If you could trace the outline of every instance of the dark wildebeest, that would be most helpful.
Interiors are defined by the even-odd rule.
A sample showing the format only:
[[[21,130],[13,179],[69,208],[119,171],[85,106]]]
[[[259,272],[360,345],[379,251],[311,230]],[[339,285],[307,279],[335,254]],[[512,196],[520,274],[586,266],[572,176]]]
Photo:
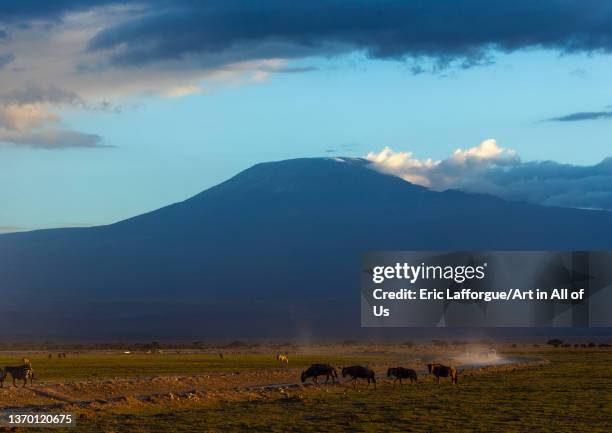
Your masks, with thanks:
[[[13,380],[13,386],[16,386],[15,380],[23,380],[23,386],[25,387],[27,383],[27,379],[30,378],[30,384],[33,385],[33,379],[34,375],[31,364],[27,363],[19,366],[8,366],[3,369],[0,379],[0,387],[3,387],[3,382],[7,377],[10,374]]]
[[[397,380],[402,384],[402,379],[409,379],[410,383],[417,382],[417,374],[415,370],[401,367],[395,368],[389,368],[387,372],[387,377],[394,377],[393,382],[394,387]]]
[[[375,375],[374,371],[367,367],[361,366],[350,366],[342,369],[342,377],[350,376],[353,382],[353,386],[356,387],[357,379],[367,379],[368,383],[368,387],[371,382],[374,383],[374,387],[376,388],[376,382]]]
[[[326,375],[326,383],[328,382],[330,377],[334,383],[338,376],[336,371],[331,365],[325,364],[313,364],[307,369],[301,373],[301,382],[304,383],[308,378],[312,378],[314,383],[318,383],[318,376]]]
[[[432,374],[436,377],[438,384],[440,381],[440,377],[450,377],[451,381],[451,384],[457,384],[458,374],[456,368],[442,365],[438,363],[431,363],[427,364],[428,368],[430,374]]]

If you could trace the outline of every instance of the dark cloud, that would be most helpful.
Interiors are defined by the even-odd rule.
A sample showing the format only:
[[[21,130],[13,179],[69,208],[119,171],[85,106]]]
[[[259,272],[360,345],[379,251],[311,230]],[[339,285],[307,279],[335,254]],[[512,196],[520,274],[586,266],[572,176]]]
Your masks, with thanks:
[[[306,54],[329,55],[357,50],[365,51],[371,57],[384,59],[427,58],[434,61],[434,69],[443,69],[454,63],[461,68],[491,63],[495,51],[508,52],[533,48],[551,49],[561,53],[594,52],[610,52],[612,48],[612,3],[605,0],[527,0],[508,2],[493,2],[489,0],[441,1],[419,0],[407,2],[386,0],[366,1],[326,0],[311,2],[292,2],[284,0],[270,0],[265,2],[212,0],[207,2],[195,1],[172,2],[162,1],[148,1],[151,12],[102,30],[91,40],[88,47],[90,51],[110,50],[110,64],[125,66],[138,66],[159,61],[177,61],[193,55],[203,62],[219,63],[273,56],[289,58]]]
[[[487,0],[420,0],[406,1],[384,0],[323,0],[307,2],[276,0],[257,2],[250,0],[186,0],[179,2],[164,0],[22,0],[0,2],[0,22],[25,25],[34,20],[59,21],[67,13],[111,5],[131,5],[139,8],[132,18],[101,30],[88,44],[89,52],[109,51],[108,64],[88,65],[95,70],[105,66],[139,66],[162,61],[182,61],[182,65],[207,66],[213,67],[237,61],[276,57],[293,58],[314,55],[334,55],[360,50],[375,58],[431,60],[427,68],[413,67],[415,73],[440,71],[452,66],[467,68],[492,63],[494,53],[536,48],[553,50],[561,53],[608,52],[612,51],[612,3],[606,0],[525,0],[494,2]]]
[[[117,0],[113,1],[107,0],[26,0],[10,1],[0,1],[0,22],[18,22],[20,26],[27,25],[27,23],[20,23],[20,21],[38,20],[53,21],[59,20],[67,12],[86,10],[98,6],[112,4],[121,4],[130,2],[123,0]]]
[[[10,53],[6,53],[4,54],[0,54],[0,70],[4,69],[7,65],[13,62],[15,58],[14,54]]]
[[[608,119],[612,118],[612,111],[601,111],[597,112],[579,112],[573,113],[566,115],[549,119],[549,121],[568,122],[582,121],[589,120]]]
[[[509,168],[494,168],[480,174],[479,179],[471,179],[459,188],[468,191],[492,193],[506,199],[549,205],[595,209],[612,210],[612,158],[607,158],[598,164],[590,166],[579,166],[568,164],[562,164],[550,161],[542,162],[527,162],[518,164]]]

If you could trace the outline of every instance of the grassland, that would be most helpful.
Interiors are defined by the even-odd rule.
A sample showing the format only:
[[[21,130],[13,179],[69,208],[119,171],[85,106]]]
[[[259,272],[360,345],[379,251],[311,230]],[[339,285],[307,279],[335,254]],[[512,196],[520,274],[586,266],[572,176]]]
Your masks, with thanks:
[[[86,352],[78,354],[68,354],[65,359],[49,358],[45,355],[37,354],[25,354],[35,367],[38,381],[53,381],[125,378],[167,375],[189,375],[213,372],[260,371],[281,366],[274,359],[272,352],[261,354],[226,353],[223,360],[216,354],[171,353],[159,354],[133,354],[127,355],[119,353]],[[365,363],[381,358],[378,356],[359,354],[349,354],[343,355],[325,354],[326,361],[335,365],[340,365],[352,362],[361,362]],[[291,366],[300,368],[321,360],[321,355],[299,354],[291,357]],[[15,354],[9,355],[0,355],[0,366],[20,364],[21,356]]]
[[[142,393],[124,393],[131,388],[118,387],[114,395],[127,395],[123,398],[91,401],[87,404],[68,403],[61,409],[78,413],[78,432],[222,432],[245,431],[278,432],[377,432],[381,431],[450,432],[612,432],[612,351],[608,349],[506,349],[505,354],[544,359],[549,362],[522,366],[465,370],[460,377],[460,386],[454,387],[447,383],[435,384],[430,377],[422,376],[419,384],[393,388],[390,383],[380,379],[376,390],[362,386],[356,390],[346,383],[339,385],[265,387],[275,383],[296,383],[300,368],[323,358],[332,364],[365,363],[374,366],[380,377],[386,365],[394,365],[407,358],[407,350],[394,348],[373,352],[352,350],[327,348],[319,353],[305,353],[292,356],[290,367],[281,367],[265,354],[232,354],[221,360],[215,354],[175,354],[127,356],[95,353],[78,355],[61,361],[39,358],[38,370],[45,371],[46,381],[64,383],[81,380],[85,388],[100,378],[125,378],[130,387],[136,387]],[[151,394],[144,384],[155,381],[156,374],[193,375],[199,380],[180,389],[159,377],[162,393]],[[430,354],[427,349],[410,349],[420,361]]]

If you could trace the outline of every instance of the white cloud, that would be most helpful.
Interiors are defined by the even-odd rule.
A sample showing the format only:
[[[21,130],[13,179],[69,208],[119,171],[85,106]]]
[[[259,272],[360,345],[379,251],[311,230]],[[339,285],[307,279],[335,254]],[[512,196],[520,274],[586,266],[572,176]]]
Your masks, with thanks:
[[[42,104],[9,104],[0,107],[0,143],[37,148],[53,149],[75,147],[102,147],[101,138],[97,135],[68,130],[61,127],[61,117],[47,111]]]
[[[168,98],[180,98],[186,96],[203,93],[205,91],[202,88],[194,85],[189,85],[185,86],[180,86],[172,87],[166,90],[163,95]]]
[[[48,112],[38,104],[26,104],[22,105],[14,104],[10,104],[0,108],[0,129],[8,131],[20,132],[39,127],[51,123],[59,122],[59,116]]]
[[[366,157],[377,170],[398,176],[410,182],[436,190],[456,189],[468,192],[492,194],[506,199],[540,204],[583,208],[612,210],[612,157],[592,166],[578,166],[547,161],[522,162],[516,151],[499,146],[493,139],[484,141],[478,146],[464,150],[459,148],[444,160],[416,159],[411,152],[395,152],[387,146],[379,152],[370,152]]]
[[[455,150],[453,154],[445,160],[419,159],[414,158],[412,152],[396,152],[388,147],[377,153],[371,151],[365,158],[371,160],[380,171],[396,175],[410,182],[429,187],[436,190],[441,190],[457,186],[469,178],[478,177],[481,172],[493,167],[513,164],[520,161],[516,151],[499,147],[494,139],[484,140],[479,146],[464,150],[460,149]]]
[[[494,139],[489,139],[484,141],[478,146],[467,149],[466,150],[458,149],[452,155],[451,160],[458,164],[464,164],[470,162],[475,162],[499,164],[503,164],[515,162],[517,157],[515,150],[501,148]]]
[[[365,157],[375,163],[375,166],[381,171],[399,176],[410,182],[430,187],[431,183],[425,174],[431,168],[440,163],[440,161],[434,161],[430,159],[424,160],[414,159],[412,152],[394,152],[390,147],[385,147],[382,151],[378,153],[371,152]]]

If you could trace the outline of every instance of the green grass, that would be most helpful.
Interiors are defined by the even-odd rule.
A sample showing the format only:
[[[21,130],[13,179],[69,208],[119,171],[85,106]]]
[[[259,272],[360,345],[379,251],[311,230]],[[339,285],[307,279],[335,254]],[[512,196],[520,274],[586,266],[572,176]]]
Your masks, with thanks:
[[[274,354],[258,355],[239,355],[225,354],[223,361],[217,355],[207,354],[132,354],[128,355],[116,354],[87,353],[78,355],[70,354],[65,359],[49,358],[42,355],[27,355],[33,364],[37,381],[83,380],[134,377],[142,377],[168,375],[189,375],[213,372],[225,372],[262,370],[284,366],[274,359]],[[326,362],[338,365],[353,363],[365,363],[380,358],[380,356],[350,355],[343,356],[333,355],[318,356],[310,355],[292,355],[289,366],[302,368],[316,362]],[[21,364],[21,357],[0,355],[0,366]]]
[[[77,431],[90,432],[146,432],[153,431],[176,432],[231,432],[235,431],[280,432],[294,431],[299,432],[386,432],[404,431],[427,432],[607,432],[612,431],[612,368],[612,350],[548,350],[545,355],[552,363],[543,367],[503,372],[460,376],[460,387],[453,387],[446,383],[437,385],[429,380],[422,380],[418,385],[392,389],[387,383],[375,390],[364,388],[358,391],[338,386],[313,387],[290,390],[285,394],[276,391],[253,397],[217,399],[203,402],[176,402],[117,407],[110,411],[84,411]]]

